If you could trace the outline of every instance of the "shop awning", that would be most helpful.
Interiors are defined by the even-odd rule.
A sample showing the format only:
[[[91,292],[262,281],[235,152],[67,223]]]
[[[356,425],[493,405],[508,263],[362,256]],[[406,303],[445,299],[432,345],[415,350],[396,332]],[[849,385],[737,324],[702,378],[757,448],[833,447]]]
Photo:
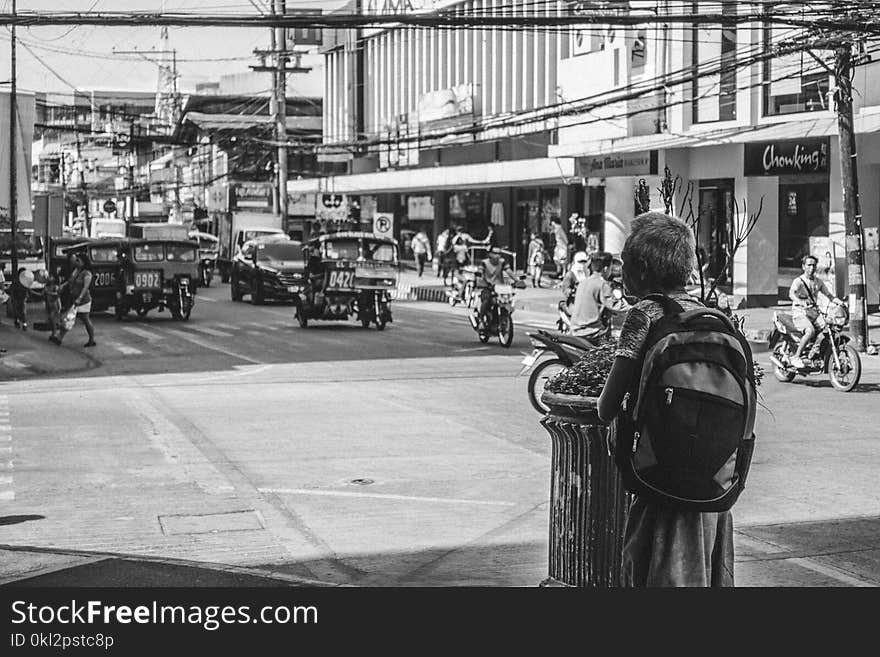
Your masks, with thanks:
[[[354,194],[397,193],[413,191],[478,189],[483,187],[560,185],[569,184],[576,175],[574,158],[543,158],[415,169],[385,171],[339,176],[288,181],[288,193],[331,193]]]
[[[837,117],[825,115],[821,117],[751,126],[735,126],[688,133],[684,135],[660,134],[635,137],[626,137],[553,145],[549,146],[548,153],[551,157],[582,157],[611,154],[620,154],[641,151],[713,146],[726,144],[837,136]],[[853,120],[856,134],[867,134],[880,132],[880,110],[873,108],[868,112],[859,112]]]

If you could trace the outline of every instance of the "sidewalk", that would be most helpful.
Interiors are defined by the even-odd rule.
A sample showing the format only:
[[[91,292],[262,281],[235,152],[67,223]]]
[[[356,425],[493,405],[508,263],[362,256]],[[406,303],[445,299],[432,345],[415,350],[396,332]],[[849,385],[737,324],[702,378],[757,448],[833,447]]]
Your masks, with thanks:
[[[3,316],[0,320],[0,347],[7,349],[6,353],[0,354],[0,381],[14,380],[48,374],[56,374],[82,371],[95,367],[99,364],[82,348],[80,336],[71,336],[70,343],[59,348],[48,341],[49,332],[34,330],[34,325],[45,320],[42,304],[35,303],[28,306],[29,329],[25,331],[15,328],[13,320]]]

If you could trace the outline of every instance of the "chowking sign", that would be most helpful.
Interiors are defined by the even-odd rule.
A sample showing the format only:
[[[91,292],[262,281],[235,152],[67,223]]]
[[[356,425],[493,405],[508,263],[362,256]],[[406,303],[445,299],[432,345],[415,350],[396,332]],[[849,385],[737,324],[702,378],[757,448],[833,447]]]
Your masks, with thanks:
[[[784,141],[749,143],[745,143],[744,176],[755,176],[800,175],[818,173],[823,174],[829,172],[829,160],[830,140],[826,138]]]

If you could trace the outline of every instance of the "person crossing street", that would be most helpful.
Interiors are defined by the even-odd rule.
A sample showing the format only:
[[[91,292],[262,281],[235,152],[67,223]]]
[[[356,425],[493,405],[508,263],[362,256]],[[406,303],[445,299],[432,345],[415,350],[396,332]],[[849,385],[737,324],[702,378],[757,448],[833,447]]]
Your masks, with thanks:
[[[417,266],[418,276],[422,278],[424,270],[425,263],[431,259],[431,251],[430,240],[424,230],[419,230],[412,239],[411,243],[411,247],[415,256]]]

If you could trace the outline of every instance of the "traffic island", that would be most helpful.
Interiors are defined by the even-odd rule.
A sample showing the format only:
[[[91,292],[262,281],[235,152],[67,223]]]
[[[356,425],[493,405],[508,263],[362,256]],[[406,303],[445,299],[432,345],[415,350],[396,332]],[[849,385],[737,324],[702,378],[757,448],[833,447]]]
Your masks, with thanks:
[[[613,362],[616,346],[613,341],[607,341],[587,353],[581,360],[560,372],[548,381],[541,398],[550,410],[540,423],[550,435],[552,447],[549,533],[549,577],[541,585],[604,588],[618,587],[621,578],[622,556],[629,497],[625,491],[613,455],[617,422],[607,425],[598,417],[597,402]]]

